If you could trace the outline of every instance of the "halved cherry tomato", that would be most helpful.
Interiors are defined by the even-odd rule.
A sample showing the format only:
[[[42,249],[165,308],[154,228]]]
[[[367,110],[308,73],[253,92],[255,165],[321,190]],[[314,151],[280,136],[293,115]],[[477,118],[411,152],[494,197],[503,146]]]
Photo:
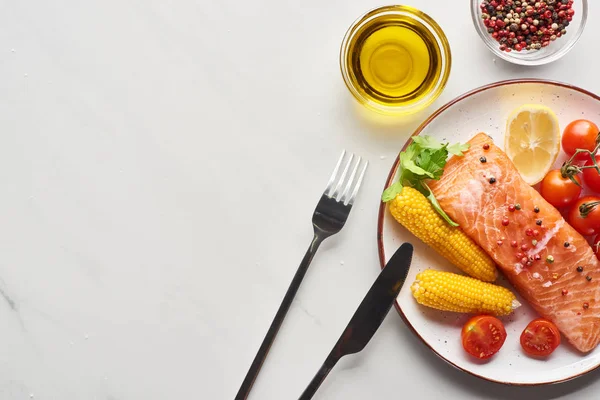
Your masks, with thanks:
[[[561,339],[559,330],[552,322],[542,318],[538,318],[530,322],[522,333],[520,338],[520,342],[523,349],[527,354],[535,356],[548,356],[560,345]]]
[[[583,149],[591,151],[596,147],[597,141],[600,131],[597,125],[588,120],[580,119],[572,122],[565,127],[562,138],[562,148],[569,156],[573,155],[577,149]],[[582,160],[590,155],[586,153],[582,153],[575,158]]]
[[[582,189],[568,177],[563,177],[562,173],[560,169],[552,170],[544,177],[541,183],[540,192],[543,198],[557,208],[566,207],[574,203],[580,195]],[[581,179],[575,174],[574,178],[581,186]]]
[[[498,352],[504,343],[507,335],[504,327],[501,321],[493,316],[485,315],[481,315],[472,318],[463,326],[461,334],[463,348],[466,352],[479,359],[486,359]]]
[[[581,234],[585,236],[589,235],[600,234],[600,197],[592,196],[585,196],[576,201],[570,210],[569,209],[568,220],[569,224]]]
[[[600,259],[600,235],[597,235],[594,239],[592,244],[592,248],[598,259]]]
[[[585,168],[583,171],[583,179],[587,187],[592,190],[600,193],[600,175],[595,168]],[[591,159],[588,156],[588,160],[585,164],[586,167],[594,165]],[[600,154],[597,154],[595,157],[597,165],[600,165]]]

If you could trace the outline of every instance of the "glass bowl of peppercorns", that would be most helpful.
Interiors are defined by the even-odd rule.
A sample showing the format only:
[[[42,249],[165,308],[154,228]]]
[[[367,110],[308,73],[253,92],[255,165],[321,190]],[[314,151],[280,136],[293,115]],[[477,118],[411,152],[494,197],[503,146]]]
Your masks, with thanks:
[[[474,25],[479,35],[490,50],[499,57],[512,63],[523,65],[540,65],[549,63],[560,58],[573,48],[581,35],[586,23],[588,11],[588,0],[471,0],[471,9]]]

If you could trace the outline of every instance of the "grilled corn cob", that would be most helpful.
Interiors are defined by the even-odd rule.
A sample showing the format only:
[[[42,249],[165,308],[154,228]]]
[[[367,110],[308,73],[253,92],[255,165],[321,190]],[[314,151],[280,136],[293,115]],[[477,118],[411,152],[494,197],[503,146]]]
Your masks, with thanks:
[[[450,226],[435,210],[429,201],[422,193],[411,187],[403,187],[401,193],[389,202],[389,209],[393,217],[413,234],[460,269],[472,277],[488,282],[494,281],[497,276],[496,268],[492,259],[458,227]]]
[[[429,269],[418,274],[415,281],[411,286],[411,291],[418,303],[430,307],[440,310],[465,313],[485,313],[500,316],[507,315],[520,306],[514,294],[506,288],[461,275]]]

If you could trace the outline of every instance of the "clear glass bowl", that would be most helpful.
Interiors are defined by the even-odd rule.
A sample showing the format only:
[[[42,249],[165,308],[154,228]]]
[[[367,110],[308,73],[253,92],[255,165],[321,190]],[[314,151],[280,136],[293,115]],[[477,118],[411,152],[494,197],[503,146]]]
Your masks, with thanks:
[[[550,45],[539,50],[534,50],[517,52],[517,51],[506,52],[499,49],[500,45],[491,35],[483,23],[482,14],[480,7],[482,0],[471,0],[471,8],[472,20],[479,35],[488,48],[497,56],[505,60],[515,64],[534,66],[546,64],[558,60],[570,51],[579,39],[583,31],[586,24],[588,12],[588,0],[574,0],[573,7],[575,13],[565,35],[550,43]]]
[[[356,100],[367,108],[382,114],[391,115],[404,115],[414,113],[423,109],[437,99],[445,87],[450,74],[451,66],[451,54],[449,42],[439,25],[428,15],[413,7],[401,5],[393,5],[373,9],[357,19],[349,28],[342,42],[340,53],[340,68],[345,83],[349,90]],[[376,21],[390,15],[394,15],[408,18],[428,31],[435,40],[434,46],[439,50],[441,72],[432,89],[422,98],[417,102],[406,104],[387,105],[381,104],[361,94],[361,91],[356,88],[351,78],[352,71],[348,64],[350,53],[350,45],[355,37],[363,29]]]

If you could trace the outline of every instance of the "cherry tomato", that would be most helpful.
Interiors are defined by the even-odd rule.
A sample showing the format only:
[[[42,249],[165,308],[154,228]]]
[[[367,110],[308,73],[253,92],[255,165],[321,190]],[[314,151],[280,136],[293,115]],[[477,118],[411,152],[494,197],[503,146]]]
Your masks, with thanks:
[[[540,192],[543,198],[557,208],[566,207],[574,203],[581,193],[581,186],[577,186],[569,177],[563,177],[560,169],[555,170],[551,170],[544,178],[541,183]],[[574,179],[581,185],[581,179],[575,174]]]
[[[560,345],[561,339],[559,330],[553,323],[543,318],[539,318],[530,322],[522,333],[520,339],[521,346],[526,353],[533,356],[548,356]]]
[[[563,150],[571,157],[577,149],[585,149],[591,151],[596,147],[598,135],[600,131],[597,125],[588,120],[579,119],[581,120],[576,120],[567,125],[563,132],[562,141]],[[580,160],[585,159],[589,154],[584,153],[577,156],[576,158]]]
[[[598,259],[600,259],[600,235],[597,235],[594,239],[592,244],[592,248]]]
[[[505,341],[507,335],[504,327],[501,321],[493,316],[485,315],[480,315],[472,318],[463,326],[461,334],[463,348],[466,352],[479,359],[487,359],[499,351]]]
[[[592,235],[600,233],[600,197],[592,196],[585,196],[576,201],[573,205],[568,214],[568,223],[581,234],[585,236]]]
[[[595,168],[587,168],[583,170],[583,179],[586,185],[592,190],[596,192],[600,192],[600,175]],[[585,164],[585,166],[592,166],[594,165],[591,159],[588,158],[588,160]],[[597,154],[595,157],[597,165],[600,165],[600,154]]]

